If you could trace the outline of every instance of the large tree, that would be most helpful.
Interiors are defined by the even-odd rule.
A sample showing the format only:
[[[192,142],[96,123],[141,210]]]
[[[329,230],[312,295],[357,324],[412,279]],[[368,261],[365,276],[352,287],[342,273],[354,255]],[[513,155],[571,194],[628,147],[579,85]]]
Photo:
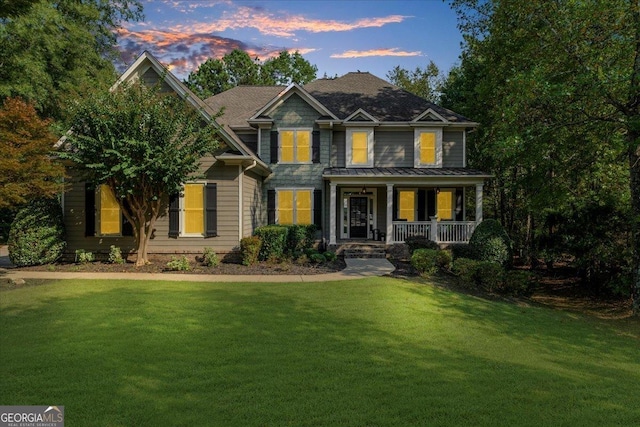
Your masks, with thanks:
[[[51,157],[53,145],[57,139],[50,130],[50,121],[40,119],[33,106],[19,99],[9,98],[4,101],[0,113],[0,172],[0,208],[8,208],[21,205],[37,197],[54,197],[62,192],[62,179],[64,175],[64,168],[60,163],[56,163]]]
[[[297,52],[290,54],[286,51],[280,52],[279,56],[268,60],[263,63],[257,58],[251,58],[248,53],[241,50],[236,49],[219,59],[210,58],[200,65],[198,69],[190,73],[185,82],[188,87],[201,97],[205,98],[225,91],[238,85],[268,85],[298,83],[303,84],[310,82],[316,78],[317,67],[313,66]]]
[[[458,12],[466,43],[465,54],[478,73],[475,78],[476,107],[485,108],[486,127],[483,142],[492,146],[494,159],[505,156],[505,164],[512,176],[500,173],[500,178],[515,182],[526,190],[524,200],[513,202],[526,204],[530,222],[537,212],[531,208],[549,204],[553,208],[567,199],[557,196],[573,195],[577,201],[571,209],[587,198],[593,198],[594,185],[619,190],[618,201],[628,200],[632,213],[628,221],[632,230],[633,266],[633,283],[631,287],[635,312],[640,310],[640,4],[626,0],[552,1],[520,1],[456,0],[451,2]],[[626,166],[627,180],[616,174],[620,165]],[[629,198],[618,188],[625,180],[628,184]],[[537,206],[531,202],[541,198],[545,201]],[[597,216],[591,221],[608,220]],[[602,168],[606,161],[613,167]]]
[[[12,2],[0,8],[0,98],[18,96],[34,104],[42,117],[61,118],[65,111],[62,107],[71,99],[89,88],[106,87],[115,80],[112,60],[116,54],[116,31],[124,21],[138,20],[142,18],[142,6],[139,0],[110,1],[106,0],[21,0]]]
[[[444,77],[440,70],[433,61],[429,61],[429,64],[425,68],[417,67],[412,71],[406,69],[399,66],[394,67],[387,75],[388,80],[397,86],[423,98],[427,99],[433,102],[438,102],[444,79]]]
[[[201,158],[218,147],[217,133],[213,125],[204,123],[201,114],[176,95],[160,93],[160,87],[149,88],[140,82],[130,85],[122,85],[115,91],[97,94],[77,104],[71,122],[71,131],[68,136],[62,156],[74,162],[84,174],[86,180],[96,185],[105,184],[112,190],[124,215],[132,224],[137,246],[137,266],[148,263],[147,248],[157,219],[166,213],[170,195],[176,193],[185,181],[196,178]]]

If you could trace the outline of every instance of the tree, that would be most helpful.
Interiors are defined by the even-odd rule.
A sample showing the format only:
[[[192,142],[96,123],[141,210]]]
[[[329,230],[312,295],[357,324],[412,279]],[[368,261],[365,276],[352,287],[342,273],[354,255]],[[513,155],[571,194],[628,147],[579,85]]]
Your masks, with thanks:
[[[175,95],[162,94],[160,86],[150,88],[141,83],[122,85],[113,91],[98,94],[78,103],[75,107],[66,149],[61,156],[74,162],[83,172],[86,180],[96,185],[105,184],[112,190],[124,215],[132,223],[137,247],[137,266],[148,263],[147,248],[157,219],[167,211],[170,195],[176,193],[185,181],[195,178],[202,158],[205,154],[212,152],[218,145],[217,133],[212,124],[204,124],[199,112]]]
[[[258,58],[252,59],[247,52],[236,49],[219,59],[208,59],[195,71],[190,73],[185,83],[188,87],[201,97],[206,98],[240,85],[263,85],[288,84],[294,82],[300,84],[304,84],[315,79],[317,67],[313,66],[297,52],[292,55],[283,50],[278,57],[268,60],[261,64]]]
[[[444,79],[444,77],[435,63],[431,60],[428,65],[423,69],[419,67],[412,71],[397,66],[386,75],[389,81],[395,85],[414,94],[433,102],[438,102]]]
[[[0,10],[2,22],[0,26],[0,98],[18,96],[34,104],[41,117],[62,118],[64,114],[64,104],[90,87],[106,87],[115,80],[115,72],[111,60],[115,57],[116,31],[123,21],[134,21],[142,18],[142,4],[137,0],[127,0],[115,2],[104,0],[43,0],[37,1],[23,0],[12,2]]]
[[[0,209],[21,205],[36,197],[54,197],[61,193],[63,188],[62,179],[64,175],[64,168],[61,164],[54,161],[51,156],[54,144],[57,139],[49,129],[50,121],[40,119],[32,105],[16,98],[8,98],[4,102],[0,112],[0,172]]]
[[[482,76],[476,76],[479,94],[488,111],[489,129],[485,135],[492,135],[494,149],[521,155],[528,160],[522,163],[513,162],[513,182],[519,181],[527,190],[527,202],[541,196],[561,208],[563,200],[558,194],[568,194],[590,180],[605,161],[625,162],[627,177],[614,176],[616,183],[628,182],[629,197],[623,192],[617,196],[621,201],[628,197],[631,213],[630,224],[633,240],[633,284],[631,288],[636,314],[640,311],[640,4],[624,0],[571,2],[456,0],[451,3],[458,12],[466,43],[466,54],[482,64]],[[590,197],[591,192],[576,197]]]
[[[297,50],[294,54],[290,54],[287,50],[282,50],[276,58],[266,60],[263,64],[261,70],[261,74],[264,84],[287,85],[294,83],[303,85],[316,79],[317,66],[309,64]]]

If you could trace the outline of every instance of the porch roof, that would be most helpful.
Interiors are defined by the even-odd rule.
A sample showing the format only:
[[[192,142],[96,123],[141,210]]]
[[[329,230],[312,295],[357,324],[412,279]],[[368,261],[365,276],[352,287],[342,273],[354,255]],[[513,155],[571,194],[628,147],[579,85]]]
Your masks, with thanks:
[[[450,177],[479,178],[491,178],[491,175],[481,171],[467,168],[422,168],[400,167],[385,167],[363,168],[341,168],[336,167],[332,168],[325,168],[323,171],[323,178],[344,178],[348,177],[361,178],[365,178],[396,177],[400,178],[419,177]]]

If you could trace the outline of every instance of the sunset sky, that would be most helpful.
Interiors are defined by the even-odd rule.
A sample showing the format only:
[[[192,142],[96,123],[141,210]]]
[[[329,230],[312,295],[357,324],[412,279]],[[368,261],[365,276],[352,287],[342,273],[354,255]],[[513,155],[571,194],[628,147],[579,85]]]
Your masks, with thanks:
[[[426,66],[431,59],[445,72],[456,62],[460,53],[461,36],[456,26],[456,16],[446,3],[439,0],[380,1],[374,0],[346,1],[313,0],[309,1],[160,0],[143,2],[146,18],[144,22],[126,24],[119,36],[119,46],[122,53],[121,67],[131,64],[142,51],[148,50],[182,80],[208,58],[218,58],[238,47],[263,60],[276,55],[282,50],[298,51],[311,63],[318,67],[317,77],[342,75],[350,71],[368,71],[382,78],[397,65],[407,69]]]

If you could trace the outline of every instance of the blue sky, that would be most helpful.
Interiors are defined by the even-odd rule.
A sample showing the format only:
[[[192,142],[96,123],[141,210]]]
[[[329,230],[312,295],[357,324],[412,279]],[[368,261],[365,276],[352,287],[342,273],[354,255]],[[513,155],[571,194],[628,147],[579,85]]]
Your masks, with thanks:
[[[122,56],[122,63],[128,65],[144,50],[148,50],[182,80],[208,58],[218,58],[236,48],[242,49],[263,60],[275,56],[284,49],[293,52],[297,50],[311,63],[318,67],[317,77],[342,75],[350,71],[368,71],[382,78],[397,65],[407,69],[424,68],[432,59],[444,73],[458,60],[462,38],[456,26],[456,15],[445,2],[438,0],[407,0],[403,1],[359,0],[238,1],[234,0],[159,0],[155,1],[143,1],[146,19],[139,23],[127,23],[119,34],[119,45]]]

